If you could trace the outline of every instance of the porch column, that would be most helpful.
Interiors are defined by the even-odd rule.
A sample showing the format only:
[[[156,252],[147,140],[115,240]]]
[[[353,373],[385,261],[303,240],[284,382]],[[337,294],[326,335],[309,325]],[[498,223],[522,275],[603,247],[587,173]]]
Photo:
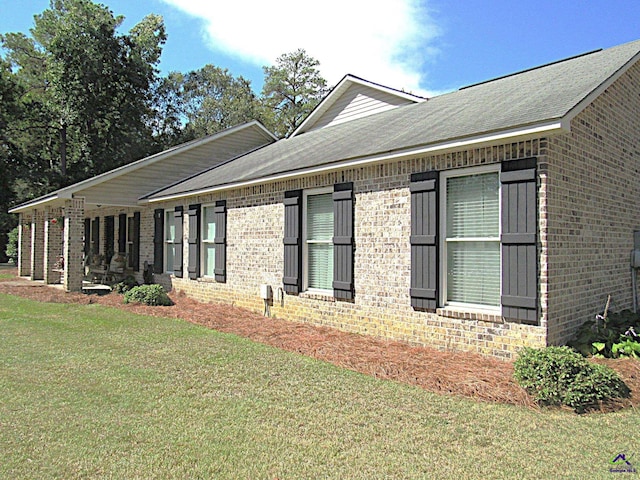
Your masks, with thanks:
[[[44,278],[45,284],[51,284],[60,283],[60,270],[61,266],[59,260],[63,252],[63,232],[64,222],[62,219],[62,213],[60,208],[45,211],[44,250]]]
[[[34,210],[31,223],[31,265],[30,272],[31,280],[42,280],[44,277],[44,210]]]
[[[18,276],[31,276],[31,230],[30,232],[31,217],[23,213],[19,213],[18,238]]]
[[[74,198],[65,202],[64,213],[64,239],[63,246],[64,266],[63,283],[65,291],[81,291],[84,272],[83,258],[84,224],[84,198]]]

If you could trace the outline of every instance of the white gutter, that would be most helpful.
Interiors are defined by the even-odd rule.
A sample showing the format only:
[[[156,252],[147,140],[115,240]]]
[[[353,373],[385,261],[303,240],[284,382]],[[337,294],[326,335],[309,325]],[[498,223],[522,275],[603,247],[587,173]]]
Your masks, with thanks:
[[[341,169],[357,167],[365,165],[427,154],[441,153],[446,151],[478,146],[482,144],[495,143],[520,137],[526,137],[537,136],[541,134],[555,134],[569,131],[569,121],[557,120],[520,129],[508,130],[493,134],[451,141],[420,148],[370,156],[326,165],[288,172],[260,178],[207,188],[195,191],[171,195],[140,201],[139,204],[155,203],[207,194],[215,192],[240,188],[265,183],[322,173]]]

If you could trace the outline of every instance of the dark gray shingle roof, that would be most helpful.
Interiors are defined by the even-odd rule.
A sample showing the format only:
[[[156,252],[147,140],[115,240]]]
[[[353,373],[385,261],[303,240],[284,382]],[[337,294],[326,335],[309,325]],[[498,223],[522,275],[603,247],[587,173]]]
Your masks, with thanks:
[[[288,172],[322,166],[337,162],[425,147],[451,141],[562,119],[583,100],[626,65],[640,52],[640,40],[580,56],[483,83],[429,99],[425,102],[401,107],[367,117],[313,131],[274,143],[155,193],[148,198],[158,198],[189,193],[241,182],[252,181]]]

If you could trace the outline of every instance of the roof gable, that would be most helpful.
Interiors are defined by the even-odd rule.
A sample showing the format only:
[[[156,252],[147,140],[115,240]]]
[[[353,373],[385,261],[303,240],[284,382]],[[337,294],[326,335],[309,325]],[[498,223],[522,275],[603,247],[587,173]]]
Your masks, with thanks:
[[[297,129],[292,133],[291,137],[313,130],[341,123],[384,111],[401,106],[425,101],[424,98],[377,84],[352,75],[346,75],[309,115]]]

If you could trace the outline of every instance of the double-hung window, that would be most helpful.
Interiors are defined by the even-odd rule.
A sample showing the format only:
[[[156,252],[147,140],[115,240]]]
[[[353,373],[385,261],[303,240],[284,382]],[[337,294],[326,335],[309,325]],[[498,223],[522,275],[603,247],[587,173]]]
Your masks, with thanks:
[[[293,190],[284,193],[284,258],[283,281],[284,291],[289,294],[298,294],[304,291],[332,296],[337,300],[350,301],[354,299],[354,205],[353,182],[337,183],[331,187],[305,191]]]
[[[215,207],[211,205],[203,207],[202,243],[202,261],[204,276],[212,278],[215,276],[215,249],[216,227],[216,222]]]
[[[332,290],[333,276],[333,254],[334,214],[331,188],[304,192],[304,209],[303,213],[304,223],[303,237],[304,239],[303,250],[305,270],[305,290]]]
[[[412,307],[418,310],[436,311],[438,307],[452,306],[500,314],[504,319],[530,324],[538,324],[537,186],[536,157],[503,162],[499,164],[447,171],[426,171],[412,174],[410,182],[411,208],[411,268],[410,297]]]
[[[441,193],[442,216],[440,225],[445,227],[442,240],[443,294],[442,305],[476,305],[488,308],[500,306],[501,257],[500,252],[500,182],[498,170],[490,169],[471,174],[467,172],[446,172],[443,176],[444,184]]]
[[[165,271],[168,273],[173,273],[174,269],[174,261],[176,253],[176,245],[177,241],[176,236],[175,219],[173,210],[167,210],[165,213],[164,232],[165,254]]]

